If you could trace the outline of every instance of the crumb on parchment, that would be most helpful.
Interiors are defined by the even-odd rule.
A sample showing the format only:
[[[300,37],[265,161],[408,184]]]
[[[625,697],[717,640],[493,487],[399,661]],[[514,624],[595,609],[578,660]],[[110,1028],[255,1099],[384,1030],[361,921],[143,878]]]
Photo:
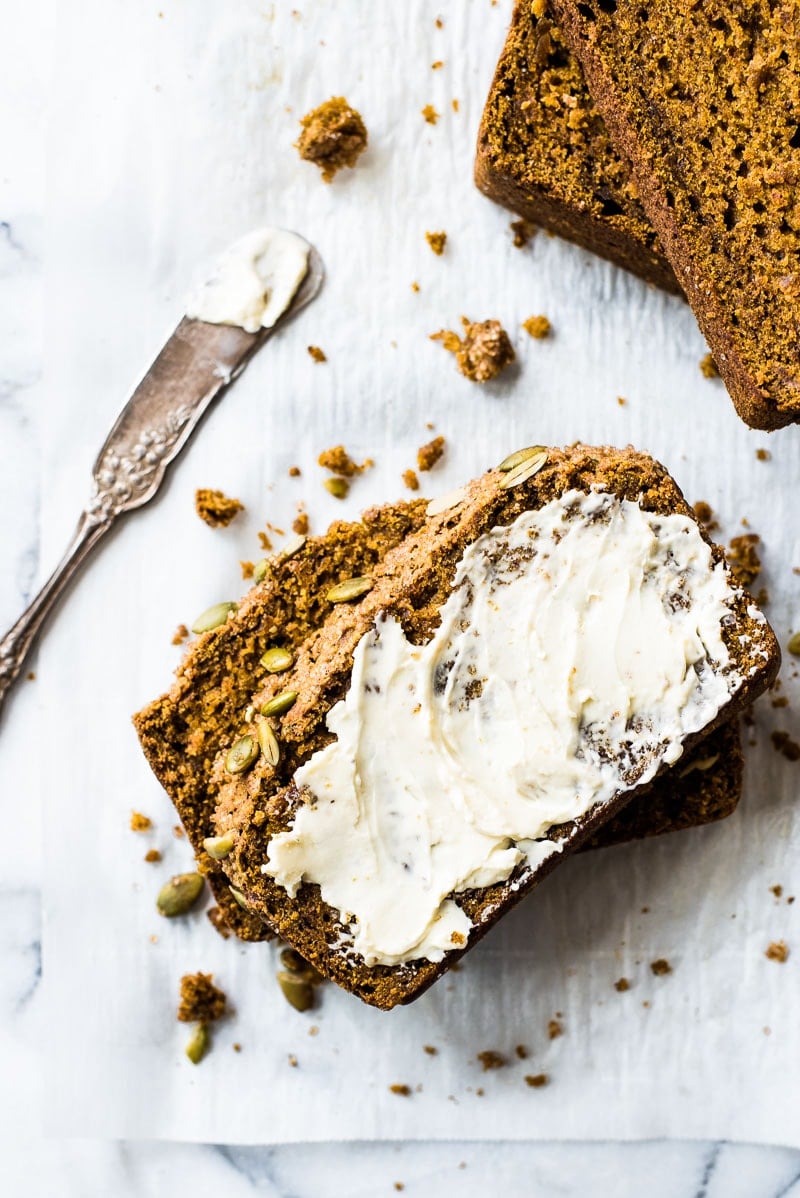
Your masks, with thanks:
[[[513,237],[513,245],[517,248],[524,248],[528,243],[537,233],[538,227],[530,221],[523,219],[518,219],[510,222],[510,227]]]
[[[153,848],[146,853],[144,859],[148,863],[157,863],[161,861],[162,855],[157,849]]]
[[[239,499],[227,497],[222,491],[205,488],[200,488],[195,491],[195,509],[198,516],[210,527],[227,527],[238,514],[244,510],[244,505]]]
[[[429,442],[422,446],[417,451],[417,461],[418,469],[422,472],[427,472],[433,469],[442,457],[445,451],[446,446],[446,442],[444,437],[440,435],[436,437]]]
[[[326,183],[331,183],[337,172],[343,168],[352,168],[367,147],[368,133],[362,117],[342,96],[331,98],[301,118],[301,134],[295,145],[301,158],[318,166]]]
[[[425,237],[431,249],[436,256],[441,256],[444,252],[447,240],[447,235],[445,231],[431,232],[425,232]]]
[[[548,1074],[544,1073],[533,1075],[526,1075],[524,1080],[529,1087],[534,1088],[541,1088],[549,1084],[550,1079]]]
[[[547,1030],[548,1038],[552,1040],[559,1037],[564,1034],[564,1028],[562,1022],[558,1019],[551,1019],[548,1023]]]
[[[494,379],[515,360],[516,355],[508,335],[497,320],[473,322],[462,315],[463,337],[451,330],[444,329],[430,335],[430,339],[441,342],[446,350],[455,355],[457,366],[461,374],[472,382],[483,383]]]
[[[324,352],[319,346],[313,345],[309,345],[306,350],[310,356],[315,362],[320,363],[327,362],[327,357]]]
[[[672,967],[668,960],[663,958],[659,958],[651,962],[650,966],[652,973],[656,976],[664,976],[672,972]]]
[[[787,944],[782,940],[778,940],[770,943],[765,951],[765,955],[768,959],[779,963],[783,963],[788,959],[789,951]]]
[[[439,114],[432,104],[426,104],[421,111],[421,112],[426,122],[432,125],[436,124],[439,118]]]
[[[152,827],[152,820],[148,817],[141,813],[136,811],[132,811],[130,819],[130,827],[132,831],[137,832],[146,831]]]
[[[614,987],[617,992],[625,992],[631,988],[630,980],[625,977],[621,977],[614,983]]]
[[[531,338],[538,340],[547,338],[551,335],[552,327],[550,320],[544,315],[534,315],[522,322],[522,326]]]
[[[409,1085],[401,1083],[390,1084],[389,1088],[390,1092],[396,1095],[405,1096],[410,1096],[412,1092]]]
[[[184,975],[180,981],[180,1001],[177,1012],[177,1019],[182,1022],[212,1022],[220,1019],[226,1014],[227,1000],[225,993],[213,983],[213,974],[198,973]]]
[[[494,1050],[485,1050],[476,1054],[478,1060],[481,1064],[483,1071],[490,1071],[499,1069],[505,1067],[508,1063],[506,1057]]]
[[[373,460],[368,458],[359,465],[348,453],[343,445],[338,445],[322,451],[318,458],[318,464],[332,473],[341,477],[349,478],[373,466]]]
[[[176,629],[171,641],[172,645],[181,645],[190,635],[188,627],[184,624],[179,624]]]

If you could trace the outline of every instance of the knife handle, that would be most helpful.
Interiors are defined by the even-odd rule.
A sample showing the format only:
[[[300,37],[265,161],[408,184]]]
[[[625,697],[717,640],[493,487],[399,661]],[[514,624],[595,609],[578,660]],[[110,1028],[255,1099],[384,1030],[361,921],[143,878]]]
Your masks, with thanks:
[[[58,565],[18,620],[0,641],[0,714],[9,691],[19,675],[39,633],[50,615],[96,546],[113,525],[117,513],[113,512],[101,516],[83,512],[70,544]]]

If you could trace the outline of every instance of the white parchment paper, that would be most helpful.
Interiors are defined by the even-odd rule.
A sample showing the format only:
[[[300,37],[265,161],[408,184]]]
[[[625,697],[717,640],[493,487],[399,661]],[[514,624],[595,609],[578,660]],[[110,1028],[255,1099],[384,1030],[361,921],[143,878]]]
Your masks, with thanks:
[[[45,564],[57,559],[87,492],[91,460],[131,386],[176,320],[199,263],[260,222],[295,228],[319,247],[329,278],[317,302],[263,351],[207,421],[157,501],[133,517],[102,549],[48,632],[37,668],[42,720],[29,734],[46,793],[46,985],[51,1008],[47,1087],[50,1130],[61,1134],[257,1142],[336,1138],[708,1137],[800,1144],[799,905],[786,902],[800,884],[796,796],[800,771],[770,747],[772,728],[797,732],[795,668],[784,668],[787,709],[760,703],[748,753],[746,800],[724,825],[570,859],[451,974],[413,1007],[384,1015],[327,986],[317,1012],[297,1015],[277,991],[275,948],[220,940],[202,914],[168,923],[153,910],[160,882],[192,860],[186,843],[173,837],[174,813],[140,755],[129,714],[166,688],[181,652],[169,644],[176,625],[242,590],[238,560],[260,557],[255,534],[265,519],[285,528],[304,499],[317,532],[330,520],[404,493],[399,477],[434,428],[448,438],[447,458],[425,482],[431,494],[449,489],[523,444],[582,440],[645,447],[667,463],[690,497],[710,501],[730,538],[744,517],[763,538],[770,615],[783,641],[800,620],[796,486],[800,429],[756,435],[738,420],[723,387],[698,372],[704,346],[687,306],[543,233],[524,250],[513,248],[506,215],[475,192],[470,177],[477,124],[510,15],[510,4],[298,0],[300,8],[257,0],[162,0],[149,4],[90,0],[61,7],[51,142],[50,293]],[[300,115],[331,95],[346,94],[369,126],[369,153],[328,187],[292,148]],[[461,316],[500,318],[518,346],[518,366],[484,389],[464,381],[430,334]],[[180,974],[211,970],[236,1007],[199,1069],[182,1056],[188,1030],[174,1020]],[[322,489],[316,454],[338,441],[378,462],[340,505]],[[225,531],[209,531],[192,512],[196,486],[220,487],[245,501],[248,514]],[[519,322],[542,311],[553,321],[552,340],[530,341]],[[484,1074],[475,1054],[489,1048],[507,1055],[508,1067]],[[127,824],[134,807],[155,819],[153,833],[133,835]],[[792,951],[785,965],[765,959],[767,943],[783,937]],[[425,230],[447,230],[446,254],[432,255]],[[655,978],[650,961],[668,958],[673,972]],[[551,1084],[535,1090],[523,1078],[543,1071]],[[558,1011],[564,1034],[551,1040],[546,1027]],[[305,350],[319,344],[329,362],[315,365]],[[165,853],[160,866],[142,861],[150,846]],[[441,116],[430,126],[419,111],[430,102]],[[412,1087],[408,1098],[389,1092],[395,1082]]]

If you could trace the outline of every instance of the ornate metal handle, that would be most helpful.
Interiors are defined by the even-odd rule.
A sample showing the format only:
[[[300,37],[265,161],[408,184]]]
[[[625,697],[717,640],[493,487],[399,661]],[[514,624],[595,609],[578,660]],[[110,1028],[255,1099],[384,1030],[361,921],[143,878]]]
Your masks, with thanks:
[[[9,690],[22,670],[26,659],[44,623],[95,547],[112,526],[117,513],[98,517],[84,512],[68,549],[56,568],[22,615],[0,642],[0,713]]]

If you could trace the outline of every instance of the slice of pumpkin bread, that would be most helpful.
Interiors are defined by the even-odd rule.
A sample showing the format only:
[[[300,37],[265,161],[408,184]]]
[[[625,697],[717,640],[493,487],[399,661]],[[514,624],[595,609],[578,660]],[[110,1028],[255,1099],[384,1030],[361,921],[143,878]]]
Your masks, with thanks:
[[[746,593],[732,586],[721,549],[709,546],[676,485],[660,465],[641,453],[577,445],[565,450],[527,451],[430,507],[424,524],[387,553],[370,575],[328,589],[329,615],[298,649],[291,671],[266,680],[252,699],[257,718],[236,728],[219,753],[210,776],[218,797],[215,832],[226,843],[225,872],[244,903],[325,975],[371,1004],[386,1008],[415,999],[569,852],[577,849],[660,774],[761,693],[778,672],[779,650],[771,630]]]
[[[582,64],[591,93],[619,152],[630,162],[641,201],[704,334],[739,414],[752,428],[773,429],[800,420],[800,351],[798,347],[798,307],[800,288],[800,5],[792,0],[753,0],[749,3],[709,0],[676,4],[658,0],[550,0],[564,38]]]

